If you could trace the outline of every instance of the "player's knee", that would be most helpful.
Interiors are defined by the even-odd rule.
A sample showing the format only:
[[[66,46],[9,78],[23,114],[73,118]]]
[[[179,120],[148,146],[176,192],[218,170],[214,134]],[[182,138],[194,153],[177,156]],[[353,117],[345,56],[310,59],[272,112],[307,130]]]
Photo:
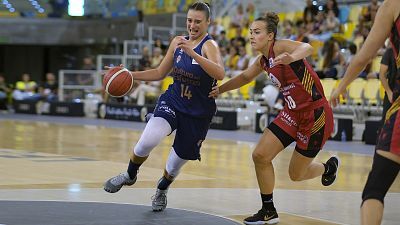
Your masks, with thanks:
[[[140,141],[135,145],[134,150],[135,155],[142,156],[140,157],[148,156],[153,148],[155,147],[154,144],[152,144],[146,141]]]
[[[254,152],[253,150],[252,156],[253,162],[256,164],[264,164],[271,163],[273,158],[264,153],[265,152],[255,150]]]
[[[300,171],[297,171],[293,169],[289,168],[289,176],[292,181],[302,181],[304,176],[304,173]]]
[[[394,181],[400,169],[400,165],[393,161],[379,155],[375,154],[374,160],[371,172],[370,172],[365,186],[362,195],[362,200],[363,202],[369,199],[374,199],[378,200],[383,203],[387,192]]]

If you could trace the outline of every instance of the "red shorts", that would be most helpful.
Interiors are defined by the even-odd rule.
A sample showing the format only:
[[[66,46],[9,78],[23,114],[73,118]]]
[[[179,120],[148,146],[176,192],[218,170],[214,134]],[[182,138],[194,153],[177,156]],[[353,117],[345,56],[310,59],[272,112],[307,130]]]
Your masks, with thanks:
[[[319,103],[321,104],[316,104],[308,110],[300,111],[301,112],[292,111],[285,107],[272,122],[280,128],[286,133],[293,138],[296,142],[296,149],[301,150],[308,150],[317,151],[321,150],[323,146],[330,136],[333,130],[333,114],[332,110],[327,101],[324,99]],[[283,137],[278,137],[281,141]]]
[[[400,96],[392,105],[387,112],[384,124],[379,135],[377,142],[376,149],[378,150],[382,150],[392,152],[392,153],[400,156],[400,111],[399,113],[400,105]]]

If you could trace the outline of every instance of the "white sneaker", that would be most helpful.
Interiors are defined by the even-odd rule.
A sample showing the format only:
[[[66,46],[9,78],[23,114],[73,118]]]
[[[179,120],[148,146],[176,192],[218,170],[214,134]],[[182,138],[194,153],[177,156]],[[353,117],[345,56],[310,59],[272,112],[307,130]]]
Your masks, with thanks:
[[[152,207],[153,211],[162,211],[166,208],[167,204],[167,195],[168,189],[164,190],[161,190],[157,188],[156,194],[152,196]]]
[[[130,186],[134,184],[136,182],[137,178],[137,176],[133,179],[130,178],[128,173],[126,172],[125,172],[111,178],[105,182],[104,186],[104,190],[110,193],[114,193],[119,191],[124,185]]]

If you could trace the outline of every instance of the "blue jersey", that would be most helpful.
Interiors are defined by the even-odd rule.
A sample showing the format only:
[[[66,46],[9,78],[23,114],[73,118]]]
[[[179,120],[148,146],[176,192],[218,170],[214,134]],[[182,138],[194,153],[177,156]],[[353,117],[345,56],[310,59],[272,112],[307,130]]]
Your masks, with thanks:
[[[174,61],[173,68],[170,74],[173,78],[174,82],[168,88],[168,90],[163,94],[170,99],[178,111],[195,117],[210,117],[214,115],[216,111],[215,99],[208,97],[210,90],[211,92],[212,87],[216,85],[216,80],[207,74],[195,60],[184,52],[181,48],[176,48],[174,55]],[[193,50],[200,55],[202,55],[202,47],[206,41],[211,39],[211,36],[207,34],[199,44]]]

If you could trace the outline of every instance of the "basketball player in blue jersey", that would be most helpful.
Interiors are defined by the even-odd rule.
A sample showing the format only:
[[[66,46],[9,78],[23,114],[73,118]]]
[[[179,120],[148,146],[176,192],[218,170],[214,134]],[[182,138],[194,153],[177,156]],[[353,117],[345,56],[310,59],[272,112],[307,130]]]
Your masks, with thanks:
[[[165,93],[159,97],[153,116],[148,122],[139,140],[134,147],[129,163],[127,171],[109,179],[104,185],[104,190],[111,193],[117,192],[125,185],[133,185],[136,181],[139,168],[148,157],[153,148],[157,146],[164,138],[176,130],[175,138],[166,165],[163,175],[158,182],[156,194],[152,197],[152,205],[153,211],[163,211],[167,205],[167,192],[170,185],[177,176],[183,165],[189,160],[200,160],[200,149],[208,131],[211,120],[216,111],[215,99],[208,97],[208,94],[216,84],[216,80],[222,80],[225,75],[224,67],[217,44],[207,32],[210,21],[210,7],[205,3],[197,2],[189,7],[187,15],[187,26],[188,36],[178,36],[173,39],[165,56],[158,68],[131,73],[135,80],[149,81],[160,80],[170,73],[174,80]]]

